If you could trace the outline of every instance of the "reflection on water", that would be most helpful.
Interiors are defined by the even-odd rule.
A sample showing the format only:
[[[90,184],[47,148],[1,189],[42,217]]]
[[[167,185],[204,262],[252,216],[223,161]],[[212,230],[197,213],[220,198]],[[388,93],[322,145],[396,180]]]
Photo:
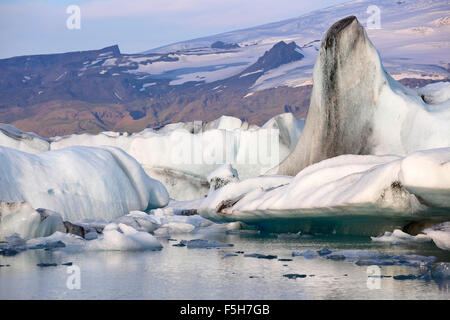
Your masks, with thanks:
[[[350,249],[373,250],[390,254],[409,254],[434,255],[441,261],[450,261],[450,254],[437,248],[430,243],[411,246],[396,246],[380,243],[373,243],[366,237],[315,236],[307,239],[281,239],[268,235],[221,235],[210,239],[234,244],[234,247],[221,249],[189,249],[185,247],[173,247],[174,241],[161,240],[164,247],[161,251],[133,252],[88,252],[77,249],[68,249],[53,251],[31,250],[12,257],[0,257],[0,264],[8,264],[12,266],[0,268],[0,299],[7,299],[450,299],[449,283],[438,283],[434,281],[414,280],[399,281],[392,278],[380,278],[378,289],[372,289],[373,278],[367,278],[367,267],[351,263],[320,258],[308,259],[301,257],[291,257],[292,251],[317,250],[325,247],[331,250]],[[60,264],[70,262],[80,267],[81,285],[80,290],[69,290],[66,284],[69,275],[66,267]],[[241,255],[225,257],[223,251],[268,254],[294,260],[284,261],[250,258]],[[419,274],[419,269],[402,266],[383,266],[380,271],[382,275]],[[282,276],[289,273],[306,274],[307,278],[289,279]],[[37,267],[37,263],[58,263],[57,267]],[[176,239],[192,239],[183,234]]]

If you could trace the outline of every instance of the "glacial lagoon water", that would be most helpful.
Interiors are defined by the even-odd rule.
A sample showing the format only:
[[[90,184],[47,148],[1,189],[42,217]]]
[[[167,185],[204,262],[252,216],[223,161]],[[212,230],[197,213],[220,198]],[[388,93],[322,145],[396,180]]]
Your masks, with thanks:
[[[173,236],[177,241],[160,239],[164,248],[160,251],[127,252],[113,251],[92,252],[65,248],[54,250],[29,250],[12,257],[0,256],[0,264],[9,266],[0,268],[0,299],[446,299],[450,299],[449,283],[423,280],[396,280],[392,277],[374,278],[368,277],[368,267],[344,261],[335,261],[321,257],[309,259],[300,256],[292,257],[292,251],[328,249],[332,251],[346,249],[359,249],[391,254],[417,254],[437,257],[439,261],[450,261],[450,254],[435,247],[432,243],[401,245],[371,242],[370,237],[316,236],[304,238],[287,239],[268,234],[228,234],[217,236],[209,236],[208,239],[233,244],[233,247],[213,249],[196,249],[172,246],[181,240],[195,238],[187,235]],[[386,276],[420,274],[420,269],[404,266],[380,266],[380,273]],[[68,289],[67,282],[69,278],[67,261],[80,268],[80,289]],[[225,256],[224,252],[234,253],[238,251],[279,256],[277,259],[261,259],[246,257],[241,252],[234,256]],[[284,274],[306,274],[305,278],[289,279]],[[56,263],[58,266],[38,267],[38,263]],[[279,261],[278,259],[292,259],[292,261]]]

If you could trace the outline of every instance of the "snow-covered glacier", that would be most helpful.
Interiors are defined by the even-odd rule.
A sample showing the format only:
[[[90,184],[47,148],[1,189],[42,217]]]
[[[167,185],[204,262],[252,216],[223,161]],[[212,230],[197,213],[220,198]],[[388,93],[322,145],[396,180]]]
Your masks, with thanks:
[[[149,177],[144,171],[137,161],[120,149],[113,147],[88,147],[78,146],[65,148],[61,150],[49,151],[38,154],[32,154],[5,147],[0,147],[0,200],[9,203],[27,203],[34,209],[43,208],[58,212],[64,220],[75,221],[87,218],[94,219],[113,219],[124,215],[134,210],[145,210],[166,206],[169,199],[166,189],[160,182]],[[0,213],[2,229],[7,221],[11,223],[16,220],[9,216],[16,212],[3,210]]]
[[[387,154],[406,155],[417,150],[450,147],[450,100],[446,99],[449,89],[448,85],[429,85],[427,89],[415,90],[405,87],[396,81],[386,72],[376,49],[368,38],[365,30],[353,15],[335,23],[324,36],[314,68],[313,79],[314,83],[309,110],[303,133],[295,149],[280,165],[273,169],[270,173],[294,175],[307,166],[328,158],[344,154],[369,154],[380,155]]]
[[[368,26],[367,31],[373,42],[380,51],[387,70],[396,80],[407,78],[442,80],[448,78],[449,74],[447,66],[448,61],[449,41],[448,2],[432,0],[398,1],[384,0],[355,0],[308,13],[298,17],[249,28],[176,43],[146,51],[156,54],[168,53],[179,59],[169,64],[163,60],[148,64],[141,63],[136,71],[169,75],[171,70],[178,69],[180,75],[171,84],[180,84],[189,81],[202,81],[209,82],[239,74],[279,41],[295,41],[305,54],[305,59],[287,64],[261,73],[249,92],[282,86],[294,87],[311,84],[312,72],[321,37],[334,22],[353,14],[364,24]],[[212,44],[217,41],[229,44],[237,44],[236,48],[223,50],[214,48]],[[372,25],[375,21],[371,18],[375,10],[380,10],[381,14],[380,29]],[[102,67],[108,67],[106,62]]]

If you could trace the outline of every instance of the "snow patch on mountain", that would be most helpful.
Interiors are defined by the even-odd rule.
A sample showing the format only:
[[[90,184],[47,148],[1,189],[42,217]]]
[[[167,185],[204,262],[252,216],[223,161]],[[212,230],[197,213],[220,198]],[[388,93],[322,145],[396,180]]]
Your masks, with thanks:
[[[379,49],[388,72],[396,79],[407,77],[429,79],[444,79],[449,78],[448,65],[449,61],[445,58],[450,47],[450,26],[447,22],[449,13],[447,1],[397,1],[383,0],[376,3],[381,13],[381,28],[367,28],[368,33],[374,43]],[[350,15],[354,15],[365,25],[371,14],[367,11],[369,6],[375,4],[369,0],[362,0],[350,2],[319,10],[291,19],[250,28],[181,42],[150,50],[145,53],[175,53],[179,55],[199,55],[194,58],[190,57],[184,60],[203,60],[202,66],[211,65],[221,64],[213,60],[222,54],[226,55],[226,60],[236,62],[240,61],[248,65],[252,63],[266,51],[280,41],[294,41],[303,49],[307,47],[311,48],[311,56],[313,60],[317,57],[316,45],[318,41],[333,22]],[[265,80],[260,79],[258,84],[254,85],[253,90],[261,90],[282,85],[297,86],[311,79],[313,63],[306,61],[296,64],[296,68],[292,70],[290,75],[275,77],[269,74],[261,75],[272,80],[262,85]],[[232,43],[240,46],[230,50],[211,49],[211,44],[219,40],[224,43]],[[197,65],[198,62],[188,62],[185,67]],[[304,78],[302,82],[288,80],[296,78]]]

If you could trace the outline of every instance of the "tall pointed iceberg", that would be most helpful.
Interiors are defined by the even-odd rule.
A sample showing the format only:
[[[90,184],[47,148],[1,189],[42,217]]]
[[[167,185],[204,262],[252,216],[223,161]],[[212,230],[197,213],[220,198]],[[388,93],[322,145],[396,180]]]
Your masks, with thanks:
[[[345,154],[373,155],[388,154],[405,155],[413,151],[450,146],[450,104],[449,100],[438,105],[426,104],[417,92],[403,86],[391,78],[384,70],[379,54],[369,39],[364,29],[353,15],[334,23],[324,37],[314,69],[313,76],[314,85],[312,93],[309,111],[303,133],[294,151],[278,166],[269,171],[270,174],[294,175],[307,166],[332,157]]]

